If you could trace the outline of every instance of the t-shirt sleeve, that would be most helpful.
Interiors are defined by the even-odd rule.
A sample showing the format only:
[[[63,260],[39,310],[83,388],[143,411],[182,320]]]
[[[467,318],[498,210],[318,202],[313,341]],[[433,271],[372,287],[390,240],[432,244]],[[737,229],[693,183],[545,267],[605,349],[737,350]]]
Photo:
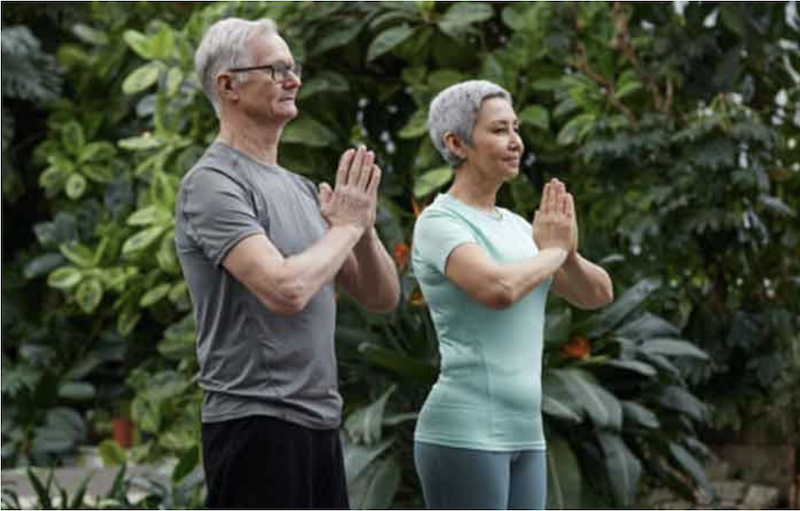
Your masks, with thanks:
[[[231,249],[244,238],[257,234],[265,234],[264,228],[258,219],[252,198],[243,186],[221,172],[208,168],[198,170],[186,183],[180,210],[187,234],[199,245],[206,256],[216,265],[220,265]]]
[[[444,275],[447,260],[454,249],[463,244],[476,242],[475,237],[464,221],[457,216],[443,211],[430,211],[420,217],[415,226],[413,245],[419,262],[431,265]]]

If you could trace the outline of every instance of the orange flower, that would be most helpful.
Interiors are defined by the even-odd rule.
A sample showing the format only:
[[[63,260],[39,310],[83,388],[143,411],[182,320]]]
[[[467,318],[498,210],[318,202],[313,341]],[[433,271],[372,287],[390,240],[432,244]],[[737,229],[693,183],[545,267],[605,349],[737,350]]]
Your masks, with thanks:
[[[417,287],[411,295],[409,299],[409,303],[414,306],[421,307],[425,305],[425,301],[420,289]]]
[[[408,260],[410,249],[407,243],[401,242],[396,242],[393,247],[392,251],[394,260],[400,272],[402,272],[406,267]]]
[[[575,336],[560,348],[561,353],[566,357],[578,360],[584,360],[591,356],[591,346],[589,342],[586,338],[579,336]]]

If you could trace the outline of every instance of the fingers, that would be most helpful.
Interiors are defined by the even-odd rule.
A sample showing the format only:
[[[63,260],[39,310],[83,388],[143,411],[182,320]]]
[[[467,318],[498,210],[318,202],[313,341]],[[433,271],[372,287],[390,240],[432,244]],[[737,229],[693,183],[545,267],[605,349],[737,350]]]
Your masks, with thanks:
[[[339,165],[337,170],[335,186],[338,188],[347,184],[349,171],[355,150],[349,149],[344,152],[340,158]]]
[[[376,165],[372,165],[371,174],[371,178],[368,185],[367,192],[371,195],[376,195],[378,190],[381,178],[381,169]]]
[[[569,193],[566,194],[567,200],[567,205],[568,207],[567,214],[570,218],[574,218],[575,216],[575,211],[574,200],[573,196]]]
[[[325,204],[330,201],[333,192],[329,184],[324,182],[319,185],[319,200],[320,204]]]
[[[549,213],[550,207],[551,185],[550,183],[546,183],[544,187],[540,207],[540,209],[543,214]]]
[[[572,210],[571,211],[570,201],[571,195],[567,193],[563,193],[560,197],[560,210],[562,214],[568,218],[571,218]]]
[[[355,152],[349,172],[347,184],[355,187],[359,185],[363,168],[363,164],[366,153],[366,149],[364,146],[360,146]]]
[[[375,158],[374,152],[370,151],[366,151],[362,165],[362,169],[358,183],[359,190],[367,190],[369,186],[374,168],[374,165],[373,165]]]

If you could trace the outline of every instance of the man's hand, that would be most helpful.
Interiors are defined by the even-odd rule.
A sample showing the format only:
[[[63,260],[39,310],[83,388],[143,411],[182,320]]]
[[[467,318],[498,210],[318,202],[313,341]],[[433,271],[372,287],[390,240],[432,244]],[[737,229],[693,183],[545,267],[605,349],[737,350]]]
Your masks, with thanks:
[[[374,164],[374,153],[362,146],[357,150],[350,149],[344,152],[340,159],[336,179],[335,190],[326,183],[320,184],[319,198],[322,215],[331,226],[353,225],[363,232],[370,232],[375,222],[378,191],[381,174],[381,169]]]
[[[566,192],[563,185],[555,179],[545,185],[540,206],[536,212],[533,222],[533,237],[539,249],[554,248],[559,248],[570,254],[577,241],[575,232],[574,206],[571,195]]]

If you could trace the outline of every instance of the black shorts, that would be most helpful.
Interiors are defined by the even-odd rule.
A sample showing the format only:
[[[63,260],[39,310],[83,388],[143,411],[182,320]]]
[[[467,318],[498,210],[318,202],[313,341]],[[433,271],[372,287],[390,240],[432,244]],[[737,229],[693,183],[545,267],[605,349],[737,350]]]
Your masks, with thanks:
[[[239,419],[202,425],[203,462],[208,492],[207,501],[208,508],[310,508],[349,509],[344,463],[338,430],[315,430],[274,418],[263,416],[252,416]]]

